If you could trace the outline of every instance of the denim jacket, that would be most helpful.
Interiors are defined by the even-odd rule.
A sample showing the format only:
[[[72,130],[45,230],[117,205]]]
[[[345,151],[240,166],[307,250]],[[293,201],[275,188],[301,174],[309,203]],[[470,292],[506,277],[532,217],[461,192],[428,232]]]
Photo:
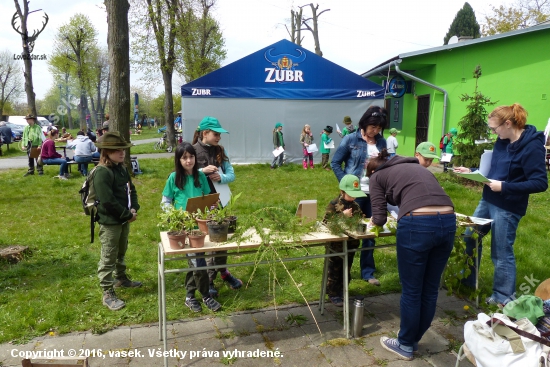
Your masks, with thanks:
[[[361,137],[361,130],[358,129],[355,133],[347,135],[343,138],[332,159],[331,166],[339,182],[345,174],[352,174],[360,178],[363,176],[367,154],[368,149],[366,141]],[[387,147],[386,140],[379,134],[375,135],[376,146],[379,151]],[[342,162],[344,162],[344,169],[342,169]]]

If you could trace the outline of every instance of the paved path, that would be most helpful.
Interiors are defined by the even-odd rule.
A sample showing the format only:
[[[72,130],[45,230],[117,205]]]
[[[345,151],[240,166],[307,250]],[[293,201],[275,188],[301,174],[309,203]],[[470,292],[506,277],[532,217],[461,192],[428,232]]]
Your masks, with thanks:
[[[182,354],[168,358],[169,366],[204,366],[211,367],[228,365],[229,356],[224,359],[223,353],[233,352],[232,366],[317,366],[321,367],[340,366],[373,366],[450,367],[455,366],[456,354],[450,351],[463,343],[463,320],[457,320],[465,315],[464,307],[465,301],[447,295],[441,290],[434,322],[419,344],[419,353],[412,362],[403,361],[381,347],[379,340],[382,335],[394,336],[399,327],[399,294],[389,294],[365,298],[363,337],[347,340],[342,328],[341,309],[328,304],[323,316],[319,314],[317,303],[311,305],[317,326],[307,306],[295,305],[236,313],[224,316],[208,315],[203,318],[173,321],[168,328],[168,348],[174,356],[176,352]],[[21,366],[21,357],[11,356],[30,351],[63,351],[66,356],[70,350],[96,352],[100,350],[106,357],[89,357],[89,366],[139,366],[150,367],[163,365],[163,358],[148,355],[162,351],[162,344],[159,340],[159,329],[157,323],[118,328],[101,335],[95,335],[90,332],[75,333],[59,336],[46,336],[35,339],[24,345],[0,344],[0,366]],[[304,315],[307,319],[302,325],[290,325],[286,320],[289,315]],[[273,353],[273,356],[253,357],[254,353]],[[129,351],[142,356],[115,356]],[[461,367],[473,365],[465,358],[459,363]]]

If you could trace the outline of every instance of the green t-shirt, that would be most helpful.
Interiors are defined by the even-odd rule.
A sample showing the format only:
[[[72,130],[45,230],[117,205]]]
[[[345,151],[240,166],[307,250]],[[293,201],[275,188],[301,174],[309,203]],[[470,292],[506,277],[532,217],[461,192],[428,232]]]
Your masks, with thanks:
[[[210,188],[206,176],[203,172],[199,171],[199,180],[201,187],[195,187],[193,177],[188,175],[185,184],[182,190],[177,187],[175,183],[176,172],[172,172],[168,178],[162,194],[164,196],[172,199],[172,203],[176,209],[186,209],[188,199],[208,194],[210,194]]]
[[[344,127],[342,130],[342,137],[343,137],[356,131],[355,127],[352,125],[351,125]]]

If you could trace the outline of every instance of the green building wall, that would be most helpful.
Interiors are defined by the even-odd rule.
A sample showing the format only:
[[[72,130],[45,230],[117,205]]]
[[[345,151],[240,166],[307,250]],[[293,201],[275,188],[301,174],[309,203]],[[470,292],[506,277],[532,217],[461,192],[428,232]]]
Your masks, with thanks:
[[[398,155],[414,156],[416,138],[417,96],[430,95],[428,140],[435,144],[439,151],[439,141],[442,135],[452,127],[458,128],[458,122],[466,113],[467,102],[461,102],[460,97],[464,94],[472,95],[475,90],[475,80],[472,74],[477,65],[481,66],[482,74],[478,81],[478,90],[497,104],[487,107],[488,112],[498,105],[510,105],[517,102],[524,106],[529,113],[528,123],[536,126],[538,130],[544,130],[550,117],[550,49],[547,45],[550,40],[550,28],[493,40],[410,57],[403,57],[399,68],[419,78],[446,90],[448,94],[445,132],[442,130],[443,118],[443,93],[414,80],[411,93],[404,96],[402,100],[403,111],[401,133],[397,136],[399,144]]]

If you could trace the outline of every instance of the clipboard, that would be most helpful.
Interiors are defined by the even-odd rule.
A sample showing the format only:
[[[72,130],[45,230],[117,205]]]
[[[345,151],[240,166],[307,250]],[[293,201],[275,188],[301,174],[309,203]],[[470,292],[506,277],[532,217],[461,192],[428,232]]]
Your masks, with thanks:
[[[297,216],[302,218],[302,223],[305,223],[317,220],[317,200],[300,200],[296,213],[296,217]]]
[[[205,207],[209,209],[213,205],[218,203],[220,193],[215,193],[213,194],[205,195],[188,199],[186,209],[187,212],[194,213],[199,209],[204,212]]]

